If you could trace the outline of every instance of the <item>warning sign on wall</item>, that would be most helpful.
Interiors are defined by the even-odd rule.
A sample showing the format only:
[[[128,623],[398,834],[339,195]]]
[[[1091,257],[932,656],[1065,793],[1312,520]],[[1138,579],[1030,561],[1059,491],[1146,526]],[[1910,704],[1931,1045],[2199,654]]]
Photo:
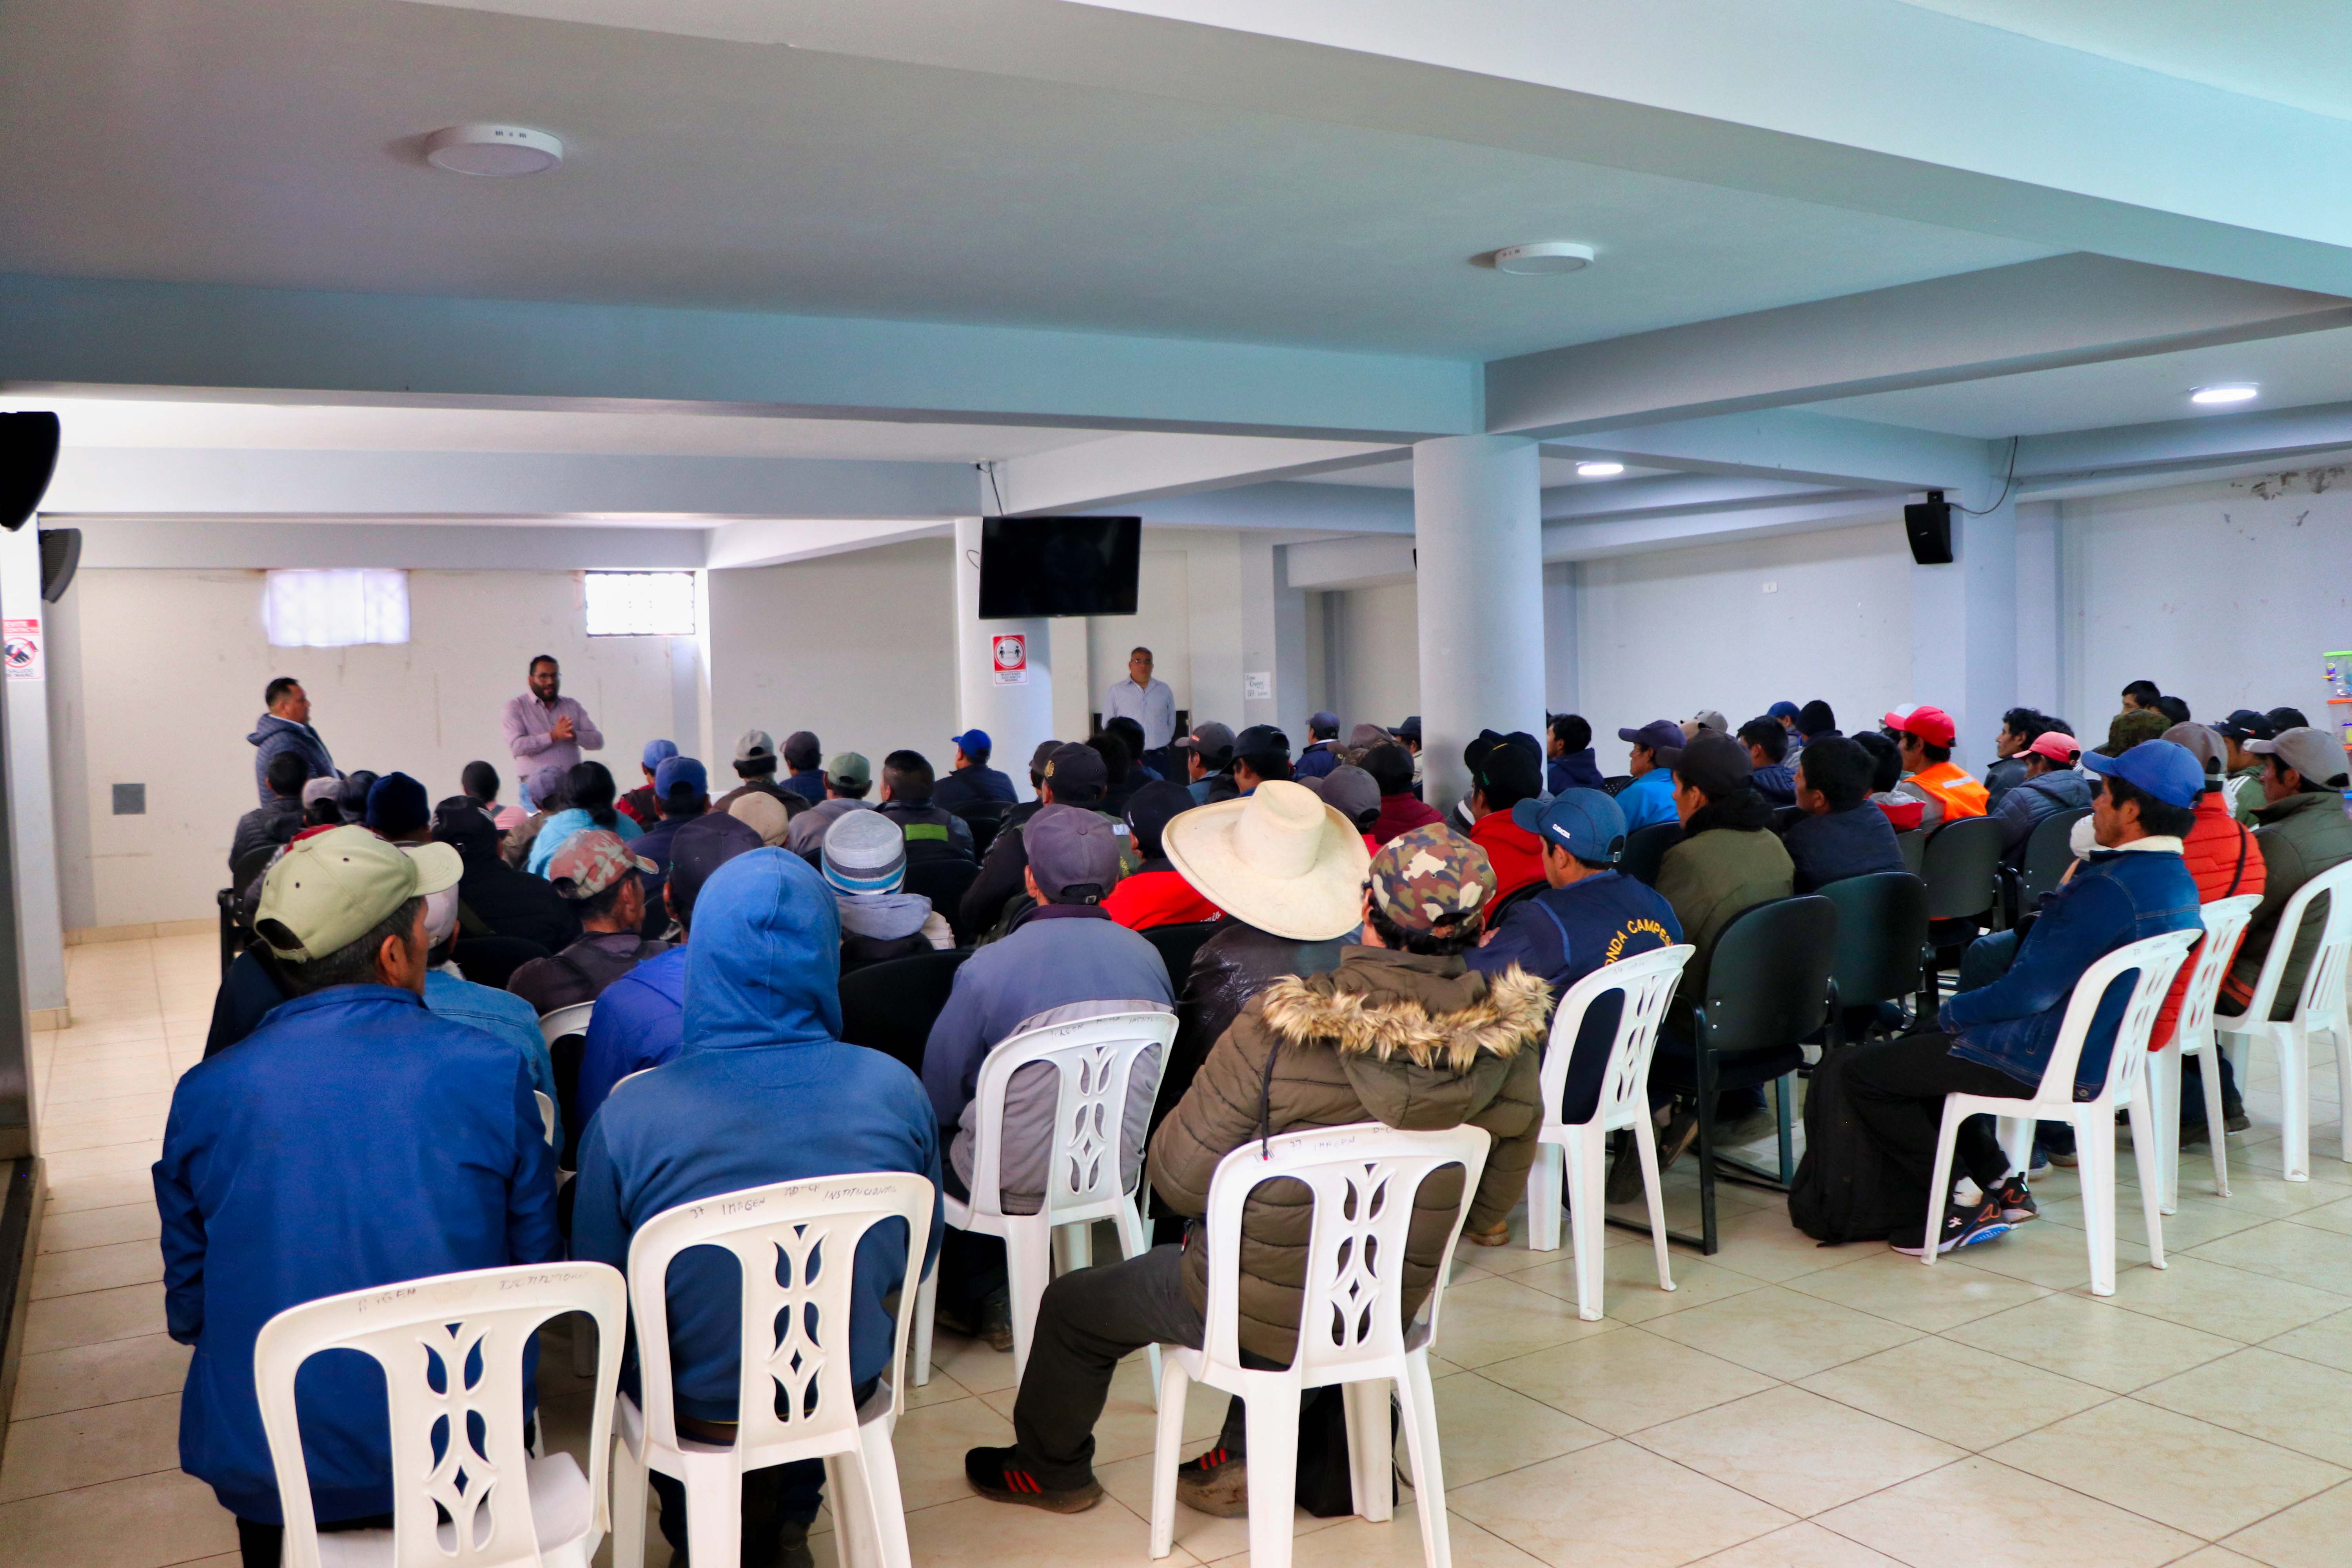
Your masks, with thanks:
[[[1028,684],[1028,668],[1026,659],[1025,634],[1002,634],[992,638],[993,681],[996,686],[1016,686]]]
[[[37,617],[26,618],[9,618],[0,622],[0,633],[5,638],[5,657],[7,679],[12,681],[38,681],[44,679],[41,623]]]

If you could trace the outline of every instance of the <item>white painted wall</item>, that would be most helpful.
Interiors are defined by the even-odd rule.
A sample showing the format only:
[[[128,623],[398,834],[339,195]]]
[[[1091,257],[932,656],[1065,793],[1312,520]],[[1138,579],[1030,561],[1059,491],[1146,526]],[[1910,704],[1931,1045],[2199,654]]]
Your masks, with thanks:
[[[1340,654],[1339,668],[1327,677],[1345,732],[1359,722],[1372,722],[1392,727],[1420,710],[1417,593],[1413,583],[1353,589],[1327,596],[1336,603],[1341,628],[1332,641]]]
[[[57,624],[76,633],[84,721],[80,782],[89,825],[89,922],[101,926],[208,917],[226,875],[226,852],[236,817],[254,805],[252,751],[244,739],[262,708],[262,688],[278,673],[299,678],[314,701],[314,720],[341,768],[410,772],[437,798],[457,792],[463,763],[482,757],[513,775],[498,727],[503,701],[524,689],[528,659],[547,651],[562,662],[565,690],[584,702],[608,738],[601,759],[629,783],[644,741],[670,733],[674,721],[668,638],[587,638],[575,573],[417,571],[411,574],[411,642],[331,650],[271,648],[260,623],[262,576],[257,571],[83,570],[70,592],[76,613]],[[113,816],[110,785],[122,781],[147,784],[146,816]]]

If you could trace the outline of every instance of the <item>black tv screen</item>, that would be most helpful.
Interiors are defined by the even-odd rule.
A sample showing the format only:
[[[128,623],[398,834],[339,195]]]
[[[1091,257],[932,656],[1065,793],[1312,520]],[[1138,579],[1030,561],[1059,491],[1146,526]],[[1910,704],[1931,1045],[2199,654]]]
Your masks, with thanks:
[[[978,614],[983,619],[1090,616],[1124,616],[1137,614],[1141,519],[1138,517],[983,518]]]

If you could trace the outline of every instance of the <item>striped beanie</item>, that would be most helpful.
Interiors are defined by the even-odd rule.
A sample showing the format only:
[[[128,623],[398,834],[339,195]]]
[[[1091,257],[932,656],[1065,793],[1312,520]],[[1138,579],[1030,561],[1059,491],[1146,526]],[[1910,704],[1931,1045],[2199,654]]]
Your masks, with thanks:
[[[903,832],[898,825],[875,809],[856,809],[844,813],[826,829],[822,845],[822,872],[827,883],[839,892],[853,894],[877,894],[897,892],[903,881],[907,862]]]

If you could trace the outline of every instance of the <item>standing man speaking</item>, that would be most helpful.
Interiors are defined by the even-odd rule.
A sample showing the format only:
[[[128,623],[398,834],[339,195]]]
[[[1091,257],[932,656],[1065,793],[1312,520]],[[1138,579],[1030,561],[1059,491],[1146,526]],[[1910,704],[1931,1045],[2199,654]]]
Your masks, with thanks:
[[[568,769],[581,761],[583,752],[603,749],[604,737],[577,700],[560,696],[560,668],[554,657],[543,655],[536,657],[529,666],[529,691],[511,699],[503,710],[501,730],[522,774],[551,765]]]
[[[1132,648],[1128,667],[1129,679],[1114,683],[1106,693],[1102,713],[1104,722],[1121,716],[1136,721],[1143,730],[1147,752],[1157,752],[1168,745],[1175,731],[1175,705],[1172,690],[1166,683],[1154,679],[1154,658],[1150,648],[1140,647]]]

